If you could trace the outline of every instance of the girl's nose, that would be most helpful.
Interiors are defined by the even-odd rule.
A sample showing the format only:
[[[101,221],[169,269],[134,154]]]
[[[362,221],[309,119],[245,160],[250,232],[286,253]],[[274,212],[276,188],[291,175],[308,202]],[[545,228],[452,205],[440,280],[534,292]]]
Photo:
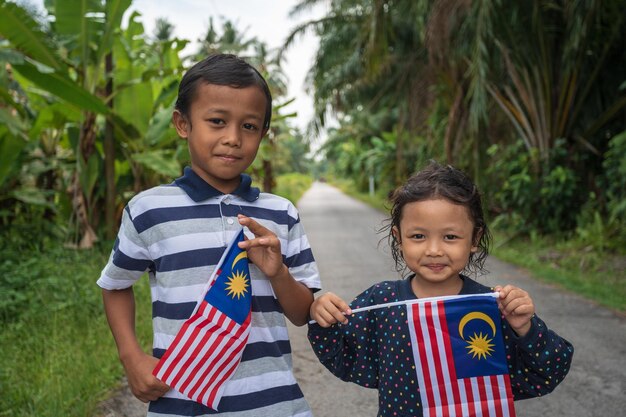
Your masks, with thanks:
[[[426,255],[429,256],[442,256],[443,254],[441,247],[440,242],[435,239],[431,239],[428,243],[427,247],[426,248]]]

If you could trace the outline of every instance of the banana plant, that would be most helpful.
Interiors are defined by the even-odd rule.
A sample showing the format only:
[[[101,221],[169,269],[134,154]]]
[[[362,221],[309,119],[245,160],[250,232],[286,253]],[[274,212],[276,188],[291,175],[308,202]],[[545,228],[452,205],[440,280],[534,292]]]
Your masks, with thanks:
[[[68,186],[79,238],[79,247],[90,247],[96,239],[95,229],[101,215],[97,210],[105,191],[116,193],[115,187],[107,186],[102,176],[104,161],[117,166],[122,173],[130,171],[135,184],[141,184],[141,173],[151,170],[140,170],[141,164],[154,162],[148,146],[161,144],[170,127],[162,122],[162,108],[170,105],[175,94],[174,81],[182,67],[178,54],[185,44],[184,40],[164,42],[165,51],[161,48],[162,57],[156,57],[142,38],[143,26],[135,20],[139,14],[132,14],[127,30],[121,30],[122,18],[132,0],[84,0],[44,2],[49,17],[47,25],[43,25],[17,4],[0,0],[0,37],[5,39],[0,58],[11,57],[6,62],[14,74],[16,82],[27,94],[27,111],[22,111],[32,122],[40,111],[57,102],[74,110],[63,113],[63,120],[57,121],[63,132],[63,142],[72,148],[75,161]],[[37,142],[41,138],[28,135],[29,128],[19,129],[18,117],[14,117],[12,124],[0,130],[0,147],[8,149],[13,154],[19,153],[22,142]],[[7,104],[12,116],[20,114],[20,106],[8,100],[15,91],[6,84],[0,84],[0,97]],[[105,125],[109,125],[114,137],[113,147],[103,147]],[[121,181],[120,175],[114,175],[106,181]],[[157,164],[155,170],[162,173],[164,165]],[[0,170],[0,180],[10,174]],[[164,149],[156,149],[157,155],[165,153]],[[108,224],[106,228],[115,228],[115,224]],[[170,173],[175,170],[170,166],[166,171]],[[118,157],[112,154],[117,149]],[[120,201],[113,198],[106,201]]]

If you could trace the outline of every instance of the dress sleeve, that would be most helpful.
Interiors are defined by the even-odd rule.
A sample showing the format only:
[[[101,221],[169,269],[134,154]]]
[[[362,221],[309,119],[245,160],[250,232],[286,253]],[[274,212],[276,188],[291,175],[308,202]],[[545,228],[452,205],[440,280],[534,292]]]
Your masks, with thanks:
[[[523,337],[518,337],[504,319],[503,324],[510,377],[513,394],[515,400],[538,397],[549,394],[564,378],[568,372],[570,367],[574,349],[570,342],[561,337],[553,331],[547,328],[546,324],[538,317],[534,316],[531,320],[531,330]]]
[[[349,322],[345,325],[338,323],[325,329],[317,324],[309,324],[308,336],[310,344],[321,363],[333,374],[344,381],[352,382],[367,388],[378,388],[378,348],[376,344],[376,317],[372,310],[355,314],[349,318]],[[372,287],[357,297],[350,305],[352,309],[374,304],[371,297]]]

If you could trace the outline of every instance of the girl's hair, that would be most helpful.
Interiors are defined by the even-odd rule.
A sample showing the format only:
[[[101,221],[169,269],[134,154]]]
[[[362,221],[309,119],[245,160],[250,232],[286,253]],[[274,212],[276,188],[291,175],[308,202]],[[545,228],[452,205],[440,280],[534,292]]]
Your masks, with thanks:
[[[255,68],[237,56],[230,54],[213,54],[192,66],[184,75],[179,85],[177,100],[174,107],[188,120],[190,106],[196,97],[198,84],[200,82],[237,88],[244,88],[252,86],[258,87],[265,95],[267,101],[263,129],[269,129],[272,111],[272,97],[267,82]]]
[[[471,252],[465,271],[476,273],[484,273],[484,262],[487,256],[492,238],[484,218],[480,193],[470,178],[461,171],[449,165],[445,166],[441,165],[435,161],[430,161],[429,165],[409,178],[404,184],[390,193],[389,198],[391,205],[390,216],[387,220],[388,224],[380,230],[388,233],[388,239],[397,272],[402,272],[407,268],[400,249],[400,242],[393,233],[394,226],[399,231],[404,206],[409,203],[433,199],[445,199],[452,203],[466,206],[474,226],[472,237],[473,243],[480,249],[475,253]]]

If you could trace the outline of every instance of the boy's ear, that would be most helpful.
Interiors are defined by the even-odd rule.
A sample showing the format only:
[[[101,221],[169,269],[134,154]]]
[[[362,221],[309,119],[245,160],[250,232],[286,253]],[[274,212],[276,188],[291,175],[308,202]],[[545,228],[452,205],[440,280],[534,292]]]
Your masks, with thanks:
[[[178,134],[182,138],[187,138],[190,126],[189,122],[185,116],[178,110],[174,110],[172,116],[172,120],[175,128]]]

